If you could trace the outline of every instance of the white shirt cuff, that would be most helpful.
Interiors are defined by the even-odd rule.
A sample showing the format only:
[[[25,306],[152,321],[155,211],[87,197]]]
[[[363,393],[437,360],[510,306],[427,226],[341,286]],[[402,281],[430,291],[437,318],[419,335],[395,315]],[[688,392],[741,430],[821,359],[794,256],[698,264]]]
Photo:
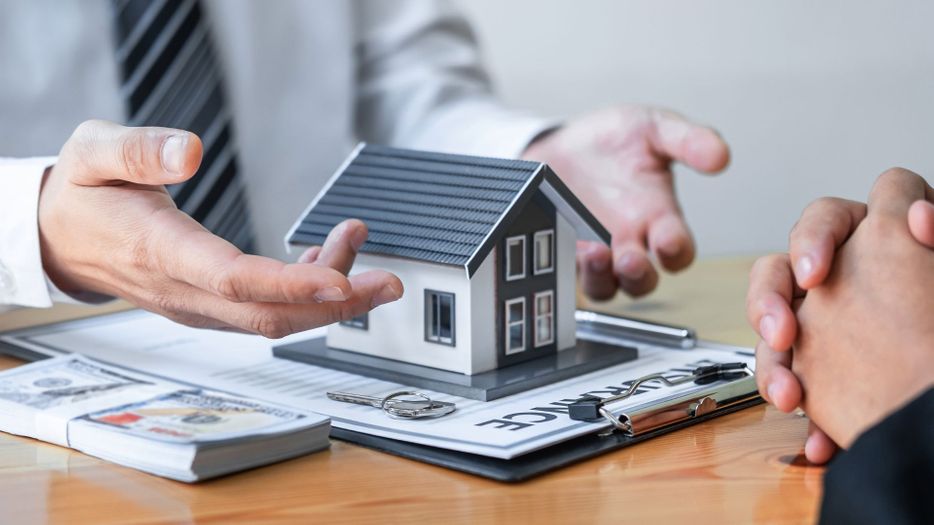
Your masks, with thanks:
[[[56,162],[55,157],[20,159],[0,158],[0,304],[30,307],[50,307],[52,302],[41,258],[38,224],[38,209],[39,193],[45,170]]]

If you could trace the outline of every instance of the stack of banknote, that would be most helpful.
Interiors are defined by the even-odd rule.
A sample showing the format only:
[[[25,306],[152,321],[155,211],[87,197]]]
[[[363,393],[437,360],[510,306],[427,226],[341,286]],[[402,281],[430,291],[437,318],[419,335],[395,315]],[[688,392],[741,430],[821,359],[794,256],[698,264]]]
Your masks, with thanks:
[[[11,369],[0,373],[0,430],[63,445],[100,458],[165,477],[187,482],[192,482],[279,461],[327,448],[330,423],[327,418],[265,402],[170,381],[72,354]]]

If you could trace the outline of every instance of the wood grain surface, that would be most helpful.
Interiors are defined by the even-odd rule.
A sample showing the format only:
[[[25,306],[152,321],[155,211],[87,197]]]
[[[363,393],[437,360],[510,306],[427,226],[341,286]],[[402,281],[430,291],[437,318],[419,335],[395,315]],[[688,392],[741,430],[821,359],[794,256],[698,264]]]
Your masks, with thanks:
[[[135,523],[504,523],[811,523],[818,508],[823,469],[808,465],[800,456],[807,426],[805,419],[760,405],[566,468],[521,484],[510,485],[462,474],[334,441],[328,451],[193,486],[170,481],[111,464],[63,448],[0,433],[0,523]],[[697,327],[702,337],[750,346],[755,338],[744,322],[743,299],[751,258],[704,260],[685,273],[664,278],[658,292],[639,302],[621,298],[608,303],[583,306]],[[38,312],[18,312],[0,315],[0,330],[93,313],[85,308]],[[0,357],[0,369],[20,364],[12,358]]]

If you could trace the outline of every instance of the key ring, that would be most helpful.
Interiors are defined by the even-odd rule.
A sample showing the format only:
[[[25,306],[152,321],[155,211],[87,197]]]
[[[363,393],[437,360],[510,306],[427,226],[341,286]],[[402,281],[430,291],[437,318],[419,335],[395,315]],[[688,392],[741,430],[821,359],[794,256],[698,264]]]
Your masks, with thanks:
[[[441,403],[437,403],[424,393],[415,391],[399,391],[386,396],[382,401],[380,407],[385,413],[391,417],[398,419],[415,419],[425,417],[436,417],[445,415],[451,413],[455,408],[453,404]],[[407,403],[416,404],[421,402],[415,401],[405,401],[397,399],[404,396],[413,396],[423,399],[427,404],[422,408],[406,408],[397,406],[403,403]]]
[[[380,408],[385,411],[389,410],[391,406],[400,402],[405,402],[401,400],[391,403],[394,399],[404,396],[410,396],[419,397],[425,400],[429,408],[434,404],[430,397],[423,393],[415,391],[399,391],[394,393],[390,394],[383,398]]]

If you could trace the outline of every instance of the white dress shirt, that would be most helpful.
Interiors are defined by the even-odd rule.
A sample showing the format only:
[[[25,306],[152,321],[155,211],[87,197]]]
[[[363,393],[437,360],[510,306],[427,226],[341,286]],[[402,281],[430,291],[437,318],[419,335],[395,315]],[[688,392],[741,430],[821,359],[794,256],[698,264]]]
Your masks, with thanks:
[[[243,176],[261,253],[285,259],[282,235],[359,140],[412,148],[507,157],[516,157],[535,135],[552,125],[551,121],[505,109],[494,100],[467,22],[447,2],[429,0],[286,1],[204,0],[206,14],[221,58]],[[38,195],[42,174],[79,122],[93,118],[123,122],[126,113],[120,96],[109,1],[7,0],[0,9],[0,159],[0,311],[13,306],[46,307],[56,300],[67,300],[46,278],[42,268],[37,225]]]

